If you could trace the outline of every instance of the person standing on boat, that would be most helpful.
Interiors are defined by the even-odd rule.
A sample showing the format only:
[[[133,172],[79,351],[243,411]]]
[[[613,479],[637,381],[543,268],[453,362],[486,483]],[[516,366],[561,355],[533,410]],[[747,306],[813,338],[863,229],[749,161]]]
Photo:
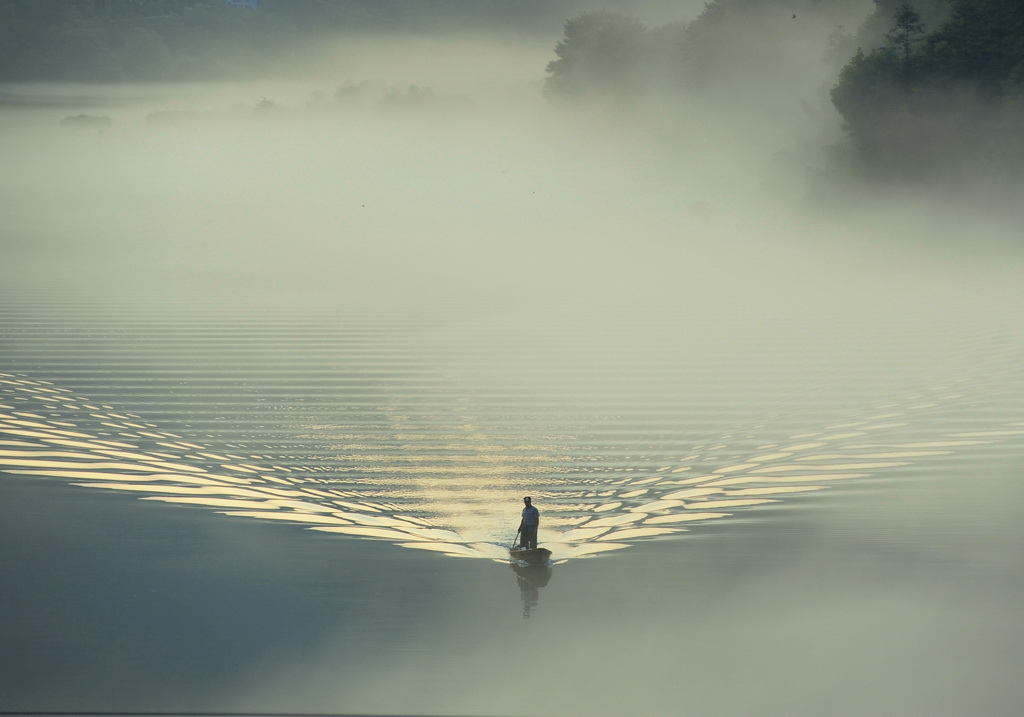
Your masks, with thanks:
[[[532,505],[531,497],[525,497],[524,500],[525,507],[522,511],[522,519],[519,529],[520,535],[520,547],[524,549],[535,549],[537,546],[537,532],[540,519],[538,509]]]

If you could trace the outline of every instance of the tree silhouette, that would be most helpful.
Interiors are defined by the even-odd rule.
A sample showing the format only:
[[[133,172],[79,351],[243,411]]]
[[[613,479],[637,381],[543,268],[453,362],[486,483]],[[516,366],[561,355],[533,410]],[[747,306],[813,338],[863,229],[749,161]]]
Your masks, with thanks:
[[[894,48],[901,54],[904,67],[909,66],[914,47],[924,36],[924,25],[919,15],[910,4],[905,3],[897,8],[893,18],[895,22],[894,27],[885,35],[890,47]]]
[[[887,45],[869,53],[859,52],[842,70],[831,99],[845,121],[845,129],[868,167],[880,174],[918,181],[967,181],[984,177],[1024,176],[1024,3],[1019,0],[956,0],[948,19],[935,31],[926,35],[919,15],[909,4],[902,4],[893,15],[894,25],[886,36]]]
[[[546,94],[568,96],[599,92],[626,93],[643,81],[647,51],[647,29],[635,18],[602,10],[585,14],[566,22],[565,27],[565,38],[555,46],[556,59],[547,64],[548,77],[545,89]]]

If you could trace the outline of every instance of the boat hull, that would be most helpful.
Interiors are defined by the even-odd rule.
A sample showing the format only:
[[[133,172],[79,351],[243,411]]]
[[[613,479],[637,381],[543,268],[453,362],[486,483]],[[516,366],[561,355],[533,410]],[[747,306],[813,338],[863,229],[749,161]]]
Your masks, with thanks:
[[[535,548],[531,549],[510,549],[510,558],[514,560],[532,564],[544,564],[548,562],[551,555],[551,551],[543,548]]]

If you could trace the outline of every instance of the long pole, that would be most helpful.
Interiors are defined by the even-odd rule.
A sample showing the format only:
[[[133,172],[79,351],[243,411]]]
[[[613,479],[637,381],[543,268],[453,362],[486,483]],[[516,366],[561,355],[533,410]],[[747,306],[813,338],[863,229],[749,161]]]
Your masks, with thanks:
[[[521,526],[517,531],[517,532],[513,540],[512,547],[511,545],[510,550],[514,549],[516,545],[516,542],[521,532]]]

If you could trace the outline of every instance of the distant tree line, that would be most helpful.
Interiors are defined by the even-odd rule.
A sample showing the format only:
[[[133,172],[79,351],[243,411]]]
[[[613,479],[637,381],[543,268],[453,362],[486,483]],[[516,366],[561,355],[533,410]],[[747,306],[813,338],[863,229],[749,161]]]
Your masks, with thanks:
[[[919,180],[954,178],[972,171],[1024,174],[1024,0],[918,0],[914,3],[876,0],[874,11],[853,34],[838,25],[829,33],[818,60],[833,64],[831,97],[863,168],[877,176]],[[709,92],[756,98],[759,93],[779,93],[780,79],[799,74],[789,47],[807,37],[796,37],[790,29],[809,16],[828,23],[842,3],[811,0],[713,0],[693,22],[650,28],[625,15],[601,11],[584,14],[566,23],[564,37],[555,48],[556,59],[547,66],[546,92],[552,97],[628,99],[667,91],[684,100]]]
[[[392,0],[259,0],[255,8],[222,0],[0,0],[0,81],[56,81],[89,82],[158,81],[257,76],[274,70],[283,50],[299,46],[320,34],[394,27],[382,6]]]
[[[0,0],[0,81],[145,81],[212,77],[261,64],[260,47],[276,29],[266,15],[226,6],[223,0]]]
[[[584,14],[566,22],[564,39],[555,46],[556,59],[549,63],[546,90],[552,96],[633,95],[655,89],[697,90],[702,88],[721,87],[738,81],[746,89],[769,77],[773,86],[780,85],[780,75],[792,60],[791,44],[806,43],[807,17],[818,27],[830,16],[838,18],[849,12],[855,3],[842,0],[712,0],[691,23],[678,22],[650,29],[630,16],[601,10]]]
[[[931,32],[914,7],[906,3],[896,8],[884,44],[867,53],[860,50],[842,70],[831,97],[844,119],[846,129],[868,168],[880,175],[914,179],[951,178],[980,171],[990,174],[1016,174],[1024,171],[1024,3],[1019,0],[956,0],[947,19]]]
[[[97,82],[182,80],[261,75],[274,69],[284,51],[307,43],[319,34],[408,31],[447,32],[458,29],[499,26],[527,30],[553,26],[586,0],[457,0],[259,0],[256,9],[230,5],[223,0],[0,0],[0,81],[70,81]]]

